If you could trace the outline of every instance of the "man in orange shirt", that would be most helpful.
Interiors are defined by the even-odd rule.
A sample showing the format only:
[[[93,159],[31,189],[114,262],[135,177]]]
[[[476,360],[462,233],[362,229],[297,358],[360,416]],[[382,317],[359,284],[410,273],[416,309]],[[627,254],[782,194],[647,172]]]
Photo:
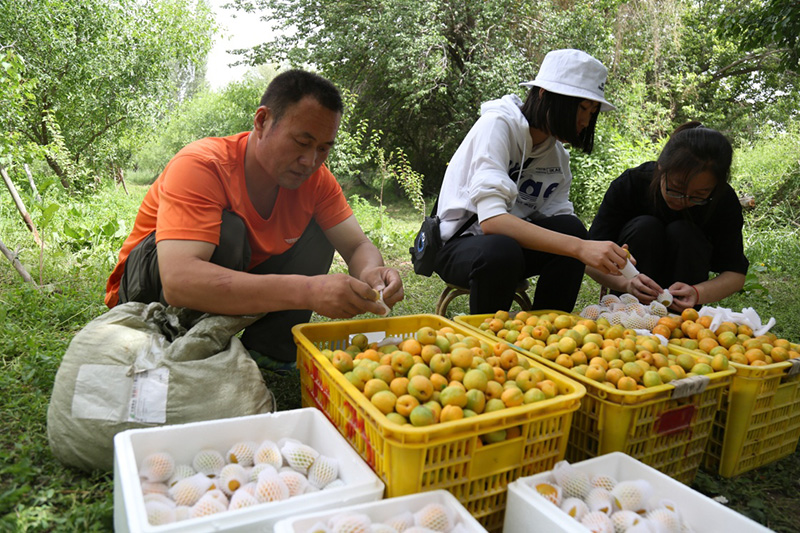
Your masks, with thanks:
[[[242,342],[256,356],[266,356],[280,367],[292,366],[297,354],[291,331],[292,325],[310,320],[312,311],[329,318],[349,318],[365,312],[384,314],[378,297],[390,308],[404,296],[399,272],[385,266],[380,252],[364,234],[333,175],[323,164],[334,144],[343,109],[340,93],[330,81],[306,71],[292,70],[280,74],[269,85],[254,116],[254,130],[223,138],[207,138],[190,144],[176,154],[145,196],[131,233],[121,249],[118,262],[107,283],[106,304],[110,307],[129,301],[166,303],[199,311],[235,315],[267,313],[243,332]],[[349,266],[349,274],[328,274],[335,248]]]

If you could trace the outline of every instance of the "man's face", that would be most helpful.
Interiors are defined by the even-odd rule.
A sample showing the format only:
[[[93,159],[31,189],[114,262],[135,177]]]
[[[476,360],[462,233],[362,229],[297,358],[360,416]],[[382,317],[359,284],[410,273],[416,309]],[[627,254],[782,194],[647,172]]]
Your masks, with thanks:
[[[257,112],[254,132],[256,139],[255,157],[261,170],[269,181],[287,189],[296,189],[316,171],[327,158],[333,146],[340,122],[341,114],[324,107],[315,98],[307,96],[287,109],[282,118],[276,124],[268,108],[261,107]]]

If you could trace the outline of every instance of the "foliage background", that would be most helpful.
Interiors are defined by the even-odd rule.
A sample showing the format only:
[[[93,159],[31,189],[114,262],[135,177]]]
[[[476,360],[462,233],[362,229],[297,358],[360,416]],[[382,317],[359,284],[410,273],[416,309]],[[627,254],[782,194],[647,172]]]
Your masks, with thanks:
[[[800,270],[800,96],[798,92],[800,5],[790,0],[542,0],[528,3],[508,0],[370,0],[321,3],[307,0],[231,0],[232,9],[267,9],[270,24],[289,30],[242,55],[254,68],[244,79],[212,92],[204,81],[205,57],[214,29],[213,16],[205,0],[86,0],[0,1],[0,164],[20,193],[45,243],[41,248],[33,242],[8,195],[0,193],[0,240],[34,277],[35,285],[23,282],[8,262],[0,259],[0,416],[5,422],[0,441],[0,531],[109,531],[112,526],[112,478],[103,474],[87,475],[61,467],[48,449],[45,424],[48,401],[59,362],[73,334],[103,311],[104,284],[146,189],[177,150],[194,139],[248,130],[261,93],[275,72],[293,65],[317,70],[342,87],[348,106],[330,165],[342,183],[364,230],[403,277],[407,297],[393,311],[398,315],[433,311],[442,281],[413,275],[406,249],[436,194],[447,160],[476,118],[480,102],[519,90],[518,83],[532,78],[547,50],[564,47],[583,48],[609,66],[608,98],[619,108],[599,121],[595,151],[590,156],[572,151],[572,199],[582,220],[589,224],[607,186],[622,170],[656,157],[670,130],[691,117],[725,132],[736,146],[732,182],[739,194],[753,196],[754,207],[745,210],[745,248],[752,265],[744,291],[719,303],[730,308],[754,307],[762,317],[776,316],[776,334],[800,340],[800,306],[795,293]],[[729,481],[701,472],[695,486],[708,495],[725,495],[733,508],[780,532],[797,530],[800,458],[797,454]],[[265,375],[284,409],[300,406],[296,376]],[[600,288],[586,277],[577,306],[595,302]],[[468,312],[464,297],[451,304],[450,314]],[[24,170],[31,169],[33,189]]]

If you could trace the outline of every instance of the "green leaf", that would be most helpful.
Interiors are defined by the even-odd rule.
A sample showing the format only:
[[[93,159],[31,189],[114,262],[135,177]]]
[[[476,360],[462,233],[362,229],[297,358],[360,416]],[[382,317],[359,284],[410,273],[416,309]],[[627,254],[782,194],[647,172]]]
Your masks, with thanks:
[[[73,228],[67,223],[64,223],[63,230],[64,235],[73,239],[77,240],[82,239],[83,235]]]

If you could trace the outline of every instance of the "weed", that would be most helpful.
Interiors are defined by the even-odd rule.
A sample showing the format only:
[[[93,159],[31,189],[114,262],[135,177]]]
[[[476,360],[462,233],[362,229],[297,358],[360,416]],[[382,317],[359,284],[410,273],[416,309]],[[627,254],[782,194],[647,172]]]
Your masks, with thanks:
[[[49,450],[46,428],[47,409],[58,366],[72,337],[88,322],[106,310],[102,302],[106,278],[115,261],[121,238],[128,230],[146,188],[130,184],[131,196],[109,186],[82,197],[47,195],[47,201],[59,204],[58,214],[50,222],[40,289],[24,283],[7,263],[0,271],[0,415],[5,427],[0,436],[0,531],[111,531],[113,526],[113,478],[111,474],[89,474],[63,467]],[[754,238],[747,245],[757,278],[748,291],[727,298],[719,304],[732,308],[753,307],[763,318],[776,317],[775,332],[793,340],[800,339],[800,304],[795,296],[800,255],[797,236],[782,232],[760,247]],[[694,486],[706,495],[727,497],[730,506],[779,532],[788,532],[799,523],[797,494],[800,475],[800,452],[728,481],[702,472]],[[394,307],[393,316],[432,313],[444,284],[439,278],[414,275],[407,250],[422,216],[407,204],[384,205],[382,211],[365,200],[354,202],[358,218],[381,249],[387,264],[397,268],[403,277],[406,298]],[[0,203],[0,232],[9,248],[17,251],[24,265],[38,265],[39,250],[10,207]],[[299,371],[285,376],[264,372],[266,382],[275,395],[279,410],[301,408]],[[599,285],[585,277],[576,307],[596,303],[599,296]],[[448,315],[468,314],[468,297],[459,297],[449,306]],[[338,257],[333,270],[347,271],[343,261]],[[773,297],[760,297],[758,284]],[[328,320],[315,315],[313,321]]]

